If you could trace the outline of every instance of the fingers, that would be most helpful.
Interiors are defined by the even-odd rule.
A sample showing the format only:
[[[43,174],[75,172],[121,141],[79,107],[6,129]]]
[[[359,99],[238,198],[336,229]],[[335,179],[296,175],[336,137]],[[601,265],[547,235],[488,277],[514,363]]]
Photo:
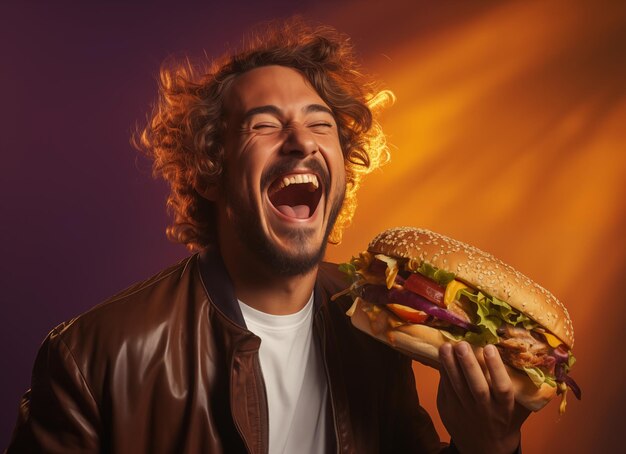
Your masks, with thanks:
[[[441,375],[438,398],[438,407],[444,424],[461,450],[468,449],[477,452],[512,452],[519,443],[521,425],[528,415],[528,411],[517,405],[514,400],[512,383],[496,347],[489,345],[475,353],[466,341],[454,345],[447,343],[440,347],[439,354],[441,365]]]
[[[512,406],[514,401],[513,389],[511,380],[496,347],[488,344],[483,350],[484,356],[484,363],[482,367],[470,346],[465,342],[461,342],[453,346],[448,343],[440,348],[440,358],[450,385],[462,402],[466,402],[469,398],[482,405],[489,405],[493,399],[498,404],[508,407]],[[485,377],[489,373],[490,381]]]
[[[489,386],[482,371],[474,353],[467,342],[460,342],[453,347],[449,343],[442,346],[440,350],[441,359],[452,387],[463,403],[471,399],[481,403],[489,400]]]
[[[485,403],[490,400],[490,390],[484,373],[479,364],[475,354],[468,344],[466,342],[462,342],[457,344],[454,349],[459,363],[462,369],[469,388],[476,402]]]
[[[439,351],[440,355],[440,360],[443,367],[441,375],[442,383],[449,389],[451,389],[458,398],[461,403],[465,403],[470,396],[467,389],[466,383],[456,362],[455,356],[453,352],[453,348],[450,343],[446,343],[441,346]]]
[[[491,378],[491,392],[495,400],[499,403],[505,405],[512,405],[514,397],[512,383],[507,371],[497,349],[494,345],[487,345],[483,350],[483,352],[487,369]]]
[[[437,397],[439,406],[444,405],[451,405],[454,407],[458,408],[459,405],[463,405],[463,401],[459,398],[458,393],[454,388],[445,367],[440,367],[440,378]]]

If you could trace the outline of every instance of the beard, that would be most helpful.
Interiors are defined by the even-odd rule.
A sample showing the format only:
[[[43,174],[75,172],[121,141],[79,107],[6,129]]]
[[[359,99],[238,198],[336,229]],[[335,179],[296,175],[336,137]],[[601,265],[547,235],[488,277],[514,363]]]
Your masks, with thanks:
[[[322,261],[325,253],[328,238],[342,205],[343,195],[333,202],[327,227],[320,245],[315,248],[306,248],[310,241],[311,229],[295,229],[287,234],[290,244],[295,245],[289,250],[279,249],[262,231],[258,216],[244,214],[235,222],[235,230],[242,243],[259,258],[262,262],[276,271],[281,276],[294,276],[304,274],[312,269]]]
[[[228,191],[229,196],[227,202],[233,217],[234,230],[241,243],[263,263],[274,270],[277,274],[287,277],[301,275],[310,271],[321,262],[325,254],[328,238],[342,207],[345,195],[345,184],[340,188],[331,202],[329,191],[330,178],[327,171],[317,161],[312,161],[308,168],[317,172],[322,178],[326,190],[325,203],[331,203],[328,221],[321,243],[316,247],[310,248],[311,236],[316,233],[314,229],[295,228],[286,234],[289,244],[293,245],[288,251],[280,248],[263,232],[259,207],[247,203],[238,196],[238,192],[232,188]],[[272,169],[263,177],[262,182],[271,181],[275,176],[286,172],[288,165],[283,164],[279,167]],[[267,187],[265,182],[261,187]]]

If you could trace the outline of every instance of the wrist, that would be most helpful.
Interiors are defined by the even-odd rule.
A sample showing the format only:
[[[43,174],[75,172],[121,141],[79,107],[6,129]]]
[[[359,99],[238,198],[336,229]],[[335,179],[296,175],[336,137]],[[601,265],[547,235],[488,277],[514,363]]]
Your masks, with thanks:
[[[518,432],[502,440],[496,445],[494,450],[489,452],[501,454],[518,454],[521,442],[521,432]]]

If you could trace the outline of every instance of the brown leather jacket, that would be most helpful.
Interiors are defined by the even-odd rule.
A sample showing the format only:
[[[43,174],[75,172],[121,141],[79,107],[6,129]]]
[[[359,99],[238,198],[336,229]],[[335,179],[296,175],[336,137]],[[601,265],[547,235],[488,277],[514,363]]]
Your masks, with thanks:
[[[209,251],[188,258],[148,280],[132,287],[82,315],[55,328],[46,338],[36,358],[31,388],[22,399],[18,421],[8,453],[48,452],[61,453],[88,452],[145,453],[266,453],[268,444],[268,417],[265,390],[258,357],[260,339],[246,329],[227,274],[219,256]],[[315,288],[314,330],[322,348],[330,395],[329,422],[333,424],[327,451],[365,453],[392,452],[439,452],[443,449],[429,416],[419,405],[410,360],[354,329],[345,314],[349,301],[329,303],[329,296],[346,285],[333,265],[322,263]]]

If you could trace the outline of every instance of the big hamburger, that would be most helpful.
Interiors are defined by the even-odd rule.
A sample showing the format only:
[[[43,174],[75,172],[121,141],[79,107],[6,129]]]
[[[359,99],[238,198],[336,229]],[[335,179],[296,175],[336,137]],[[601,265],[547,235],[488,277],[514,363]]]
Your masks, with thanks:
[[[557,394],[563,395],[559,412],[565,412],[566,393],[569,388],[580,400],[580,389],[568,373],[575,360],[571,352],[574,342],[573,327],[566,308],[549,292],[505,263],[470,245],[424,229],[405,227],[386,230],[374,238],[366,251],[340,267],[352,280],[350,287],[334,297],[350,294],[355,301],[348,313],[354,326],[429,366],[439,368],[438,350],[443,343],[467,341],[481,359],[481,348],[490,343],[497,347],[513,382],[515,397],[518,402],[534,412],[540,410]]]

